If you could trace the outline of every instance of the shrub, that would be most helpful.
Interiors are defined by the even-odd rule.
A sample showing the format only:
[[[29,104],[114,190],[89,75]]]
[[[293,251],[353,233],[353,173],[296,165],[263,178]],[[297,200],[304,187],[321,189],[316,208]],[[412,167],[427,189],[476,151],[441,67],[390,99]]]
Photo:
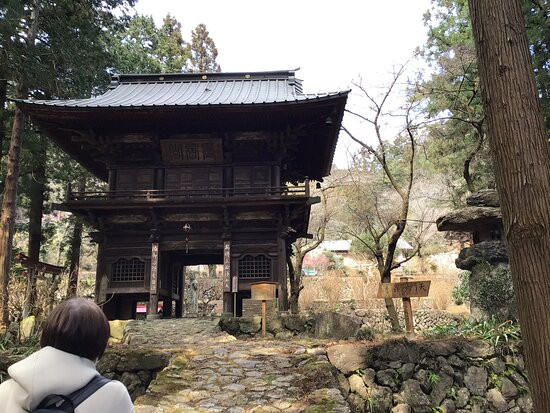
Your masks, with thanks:
[[[366,340],[371,341],[375,339],[376,333],[374,329],[370,327],[363,326],[357,331],[356,335],[356,339],[359,340]]]
[[[473,270],[476,276],[472,290],[472,294],[475,294],[475,302],[484,312],[501,320],[505,320],[511,318],[516,318],[517,313],[511,273],[509,267],[504,265],[493,267],[488,263],[484,262],[475,266]]]
[[[459,282],[453,289],[452,293],[452,297],[456,305],[460,305],[466,302],[469,302],[470,298],[470,271],[462,271],[459,276]]]

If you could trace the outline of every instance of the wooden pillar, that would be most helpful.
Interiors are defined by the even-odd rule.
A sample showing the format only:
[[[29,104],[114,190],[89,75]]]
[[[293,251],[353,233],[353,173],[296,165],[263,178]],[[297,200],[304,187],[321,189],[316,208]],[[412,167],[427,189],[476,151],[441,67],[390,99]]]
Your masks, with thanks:
[[[278,188],[281,186],[280,175],[280,166],[278,165],[274,165],[272,168],[272,186],[276,188]]]
[[[108,172],[108,185],[109,191],[117,190],[116,189],[116,170],[114,169],[109,169]]]
[[[94,300],[96,304],[100,304],[105,301],[106,297],[102,297],[105,295],[101,288],[103,278],[106,274],[104,262],[104,236],[99,233],[91,233],[91,242],[97,243],[98,246],[97,255],[95,291]],[[106,283],[103,281],[104,287]]]
[[[150,292],[149,305],[148,310],[147,319],[158,319],[159,317],[157,312],[159,295],[159,282],[158,278],[159,260],[159,244],[156,238],[152,243],[151,256],[150,279]]]
[[[171,297],[167,297],[162,300],[163,304],[163,318],[171,318],[173,317],[172,310],[172,299]]]
[[[178,293],[179,299],[176,303],[175,317],[179,318],[183,317],[183,310],[184,288],[183,290],[184,282],[184,276],[185,266],[180,267],[179,264],[176,269],[176,280],[174,281],[178,283]]]
[[[278,259],[277,272],[278,292],[278,303],[279,311],[288,311],[288,289],[286,253],[287,250],[286,245],[286,240],[281,233],[278,237]]]

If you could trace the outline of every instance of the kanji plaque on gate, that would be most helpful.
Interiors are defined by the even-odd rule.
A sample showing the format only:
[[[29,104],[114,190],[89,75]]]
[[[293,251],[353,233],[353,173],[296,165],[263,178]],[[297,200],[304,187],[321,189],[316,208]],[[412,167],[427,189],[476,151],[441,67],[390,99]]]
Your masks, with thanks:
[[[231,267],[230,263],[231,259],[231,252],[230,241],[224,241],[224,261],[223,276],[223,280],[224,292],[231,292]]]
[[[379,286],[377,298],[393,298],[416,297],[428,297],[431,281],[411,281],[409,282],[381,283]]]

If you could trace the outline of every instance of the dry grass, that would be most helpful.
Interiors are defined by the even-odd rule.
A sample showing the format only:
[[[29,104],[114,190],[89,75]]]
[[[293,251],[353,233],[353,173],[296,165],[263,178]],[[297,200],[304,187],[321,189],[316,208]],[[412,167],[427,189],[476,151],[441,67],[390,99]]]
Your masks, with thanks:
[[[310,310],[316,308],[322,303],[324,307],[335,308],[341,301],[354,302],[357,308],[378,309],[384,309],[383,301],[376,298],[379,282],[379,277],[376,271],[363,272],[354,269],[346,268],[346,271],[327,271],[324,275],[312,277],[304,277],[303,282],[304,288],[301,293],[300,300],[300,306],[302,310]],[[417,309],[430,308],[445,310],[452,304],[451,294],[454,287],[458,282],[459,270],[454,267],[454,254],[439,254],[434,256],[411,260],[406,267],[394,272],[393,276],[396,280],[400,275],[412,274],[415,279],[422,280],[430,280],[431,284],[429,297],[423,298],[416,298],[412,300],[413,308]],[[396,306],[400,305],[401,300],[395,300]]]
[[[433,309],[442,310],[447,310],[450,300],[450,296],[448,292],[446,292],[440,291],[433,296],[432,301],[432,307]]]

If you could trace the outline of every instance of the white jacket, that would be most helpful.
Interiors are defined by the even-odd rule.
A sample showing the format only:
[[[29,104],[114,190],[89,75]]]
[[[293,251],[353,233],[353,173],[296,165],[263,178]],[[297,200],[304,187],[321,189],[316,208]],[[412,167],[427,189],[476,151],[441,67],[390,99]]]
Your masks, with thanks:
[[[58,394],[67,395],[87,384],[98,373],[92,361],[51,347],[45,347],[30,356],[10,366],[8,372],[11,378],[0,385],[0,413],[26,413],[35,409],[44,398],[51,394]],[[133,413],[134,409],[128,392],[123,384],[117,381],[110,381],[76,408],[75,413]]]

